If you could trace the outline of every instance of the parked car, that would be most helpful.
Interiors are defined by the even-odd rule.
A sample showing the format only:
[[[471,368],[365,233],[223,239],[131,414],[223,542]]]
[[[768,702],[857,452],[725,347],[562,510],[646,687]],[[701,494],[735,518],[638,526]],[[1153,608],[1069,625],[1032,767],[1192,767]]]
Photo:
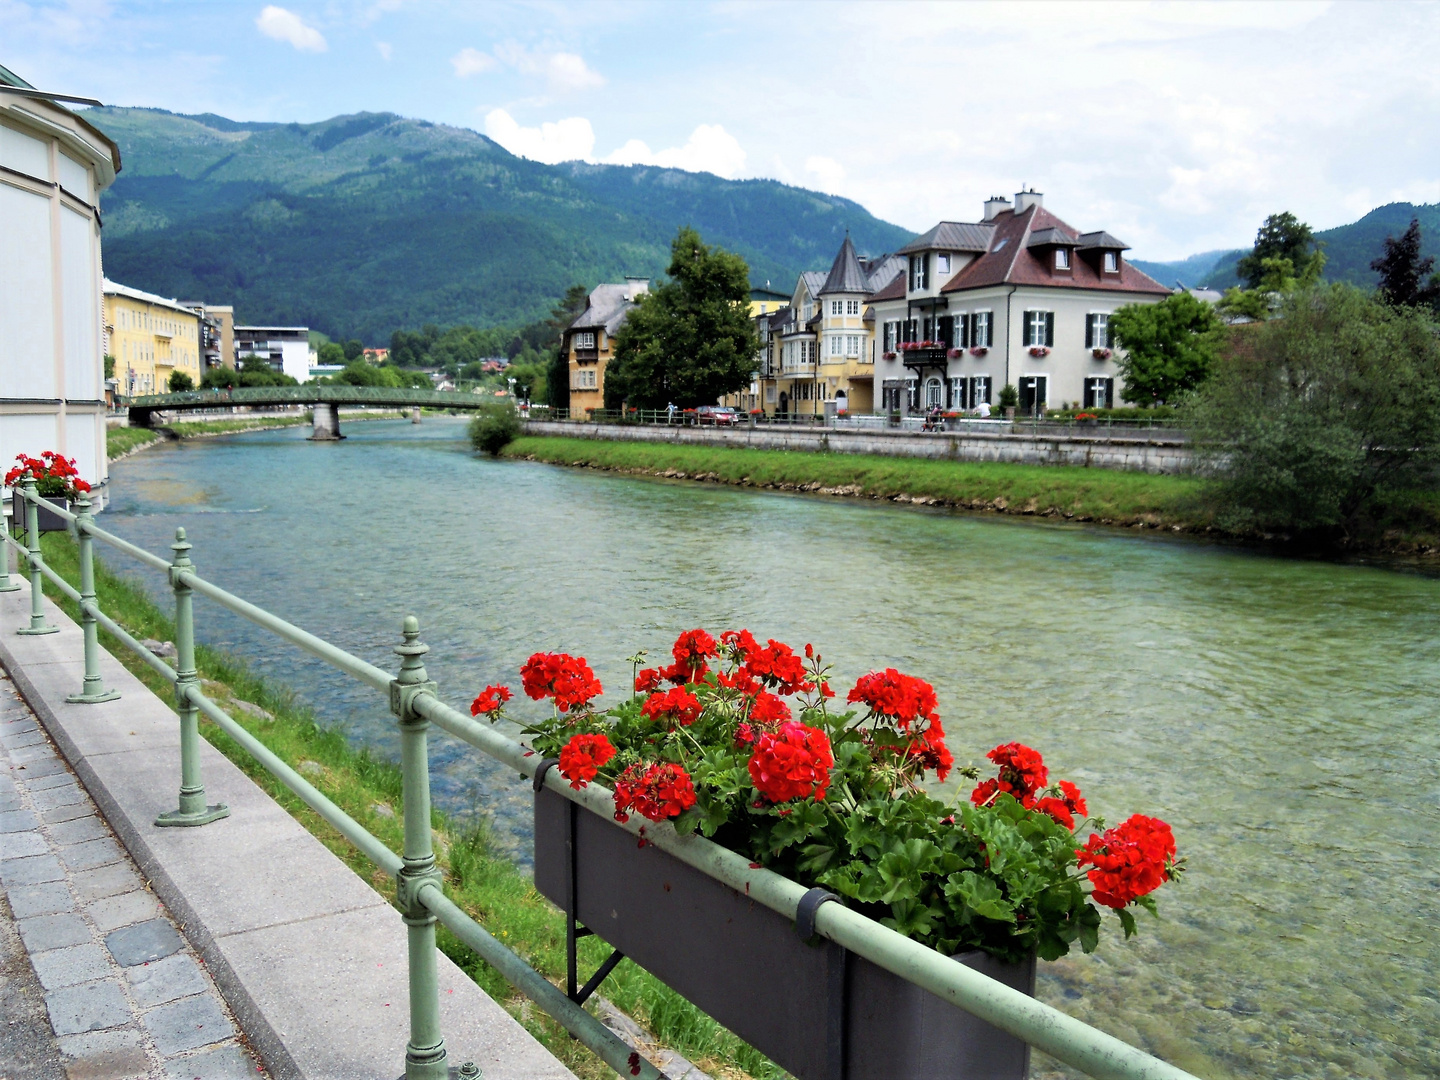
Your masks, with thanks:
[[[733,426],[739,424],[739,416],[733,408],[721,406],[701,406],[696,410],[697,420],[700,425]]]

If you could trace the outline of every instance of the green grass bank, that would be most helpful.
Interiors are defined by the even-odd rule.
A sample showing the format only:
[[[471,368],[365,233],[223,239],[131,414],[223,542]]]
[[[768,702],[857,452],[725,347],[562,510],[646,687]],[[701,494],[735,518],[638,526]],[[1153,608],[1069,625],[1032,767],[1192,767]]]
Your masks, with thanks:
[[[519,437],[504,450],[505,456],[619,472],[783,490],[1004,513],[1060,517],[1080,521],[1194,531],[1210,528],[1209,516],[1200,499],[1200,482],[1193,477],[1074,467],[943,461],[875,455],[782,451],[537,436]]]
[[[203,645],[197,645],[197,666],[205,691],[242,725],[337,804],[394,851],[402,850],[401,779],[398,764],[354,746],[341,731],[324,726],[288,689],[257,676],[242,660]],[[463,828],[438,810],[434,815],[437,858],[446,877],[447,895],[557,985],[564,985],[564,915],[537,892],[529,876],[491,849],[484,826]],[[679,1051],[716,1077],[779,1080],[785,1073],[640,968],[623,962],[601,987],[604,996],[643,1025],[661,1043]],[[439,926],[440,948],[583,1080],[614,1076],[612,1072],[449,932]],[[394,902],[394,881],[357,852],[337,831],[268,774],[225,733],[202,717],[202,734],[382,895]],[[174,640],[173,622],[137,581],[116,573],[97,557],[96,582],[100,607],[139,639]],[[173,700],[172,686],[102,628],[101,644],[166,702]],[[78,583],[78,551],[67,534],[45,534],[41,543],[47,563],[67,580]],[[581,941],[581,972],[593,971],[608,954],[608,948],[593,938]],[[78,621],[78,608],[47,581],[46,594]],[[263,712],[234,705],[245,702]]]

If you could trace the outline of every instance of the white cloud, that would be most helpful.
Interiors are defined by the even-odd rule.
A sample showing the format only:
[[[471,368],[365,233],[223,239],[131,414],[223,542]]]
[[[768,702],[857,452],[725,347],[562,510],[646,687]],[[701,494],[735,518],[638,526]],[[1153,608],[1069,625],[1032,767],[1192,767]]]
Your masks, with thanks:
[[[632,139],[603,159],[607,163],[625,165],[641,164],[695,171],[710,172],[727,179],[735,178],[743,171],[747,155],[737,140],[718,125],[699,125],[684,146],[653,152],[642,140]]]
[[[846,171],[840,163],[831,158],[817,155],[812,155],[806,158],[805,165],[806,172],[815,178],[821,189],[832,194],[837,194],[846,177]]]
[[[387,62],[391,60],[393,52],[392,46],[388,43],[384,42],[376,42],[376,48],[383,60]]]
[[[277,6],[269,5],[264,8],[256,20],[256,26],[264,34],[273,39],[289,43],[299,51],[318,52],[328,51],[327,41],[318,30],[308,25],[295,13]]]
[[[572,117],[553,122],[544,122],[537,128],[522,127],[505,109],[495,108],[485,116],[485,133],[510,152],[523,157],[549,164],[572,160],[590,158],[594,147],[595,135],[589,120],[582,117]]]
[[[496,65],[496,60],[491,56],[472,47],[466,47],[452,57],[450,61],[457,77],[464,78],[493,69]]]
[[[494,49],[496,58],[524,74],[543,76],[551,93],[561,94],[602,87],[606,82],[605,78],[589,67],[583,57],[573,53],[532,51],[514,42],[506,42]]]

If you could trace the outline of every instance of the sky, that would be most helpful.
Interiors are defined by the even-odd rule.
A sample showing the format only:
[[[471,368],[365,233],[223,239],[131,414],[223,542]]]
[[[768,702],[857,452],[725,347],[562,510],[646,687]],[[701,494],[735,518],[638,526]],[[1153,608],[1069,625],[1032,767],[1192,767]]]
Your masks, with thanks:
[[[918,3],[611,2],[456,3],[445,0],[284,0],[284,5],[224,0],[0,0],[0,62],[41,89],[187,113],[212,112],[234,119],[311,122],[360,111],[387,111],[481,131],[517,154],[548,162],[574,159],[706,170],[728,178],[764,177],[855,199],[875,215],[918,232],[941,220],[977,220],[985,197],[1034,187],[1061,218],[1080,230],[1105,229],[1131,245],[1133,257],[1163,260],[1249,244],[1265,215],[1287,209],[1319,229],[1350,222],[1385,202],[1440,202],[1440,3],[1280,3]]]

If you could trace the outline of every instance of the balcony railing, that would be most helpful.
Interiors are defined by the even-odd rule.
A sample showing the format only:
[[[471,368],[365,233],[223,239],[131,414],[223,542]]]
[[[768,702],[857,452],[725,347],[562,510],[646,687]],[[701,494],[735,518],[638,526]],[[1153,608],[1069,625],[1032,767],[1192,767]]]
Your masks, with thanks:
[[[598,349],[587,349],[575,348],[575,360],[578,362],[596,362],[599,358],[599,353]]]

